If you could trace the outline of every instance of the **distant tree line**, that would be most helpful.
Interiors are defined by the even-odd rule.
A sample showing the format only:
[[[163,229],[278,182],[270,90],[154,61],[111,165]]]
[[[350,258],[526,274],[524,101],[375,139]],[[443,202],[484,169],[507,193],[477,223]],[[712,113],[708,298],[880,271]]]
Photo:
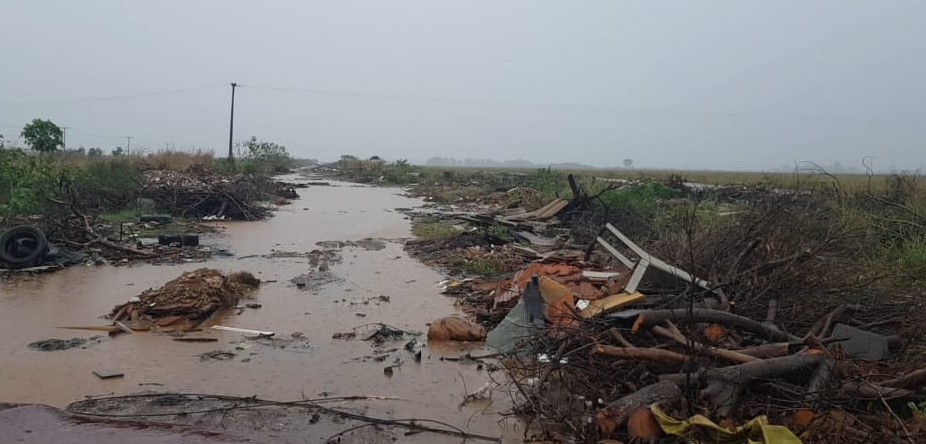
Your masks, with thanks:
[[[546,164],[538,164],[524,159],[508,160],[501,161],[490,159],[481,159],[467,158],[461,159],[450,157],[432,157],[425,162],[425,165],[430,166],[461,167],[488,167],[511,168],[529,168],[550,167],[558,169],[590,169],[602,167],[603,166],[593,166],[570,162]]]

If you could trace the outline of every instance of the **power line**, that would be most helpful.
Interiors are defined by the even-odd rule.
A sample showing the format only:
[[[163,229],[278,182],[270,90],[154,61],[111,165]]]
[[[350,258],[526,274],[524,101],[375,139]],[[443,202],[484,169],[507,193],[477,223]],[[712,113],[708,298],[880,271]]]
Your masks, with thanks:
[[[362,97],[366,98],[389,99],[408,101],[434,102],[472,104],[495,106],[508,106],[542,108],[614,111],[631,110],[631,108],[618,108],[589,105],[580,105],[558,104],[531,102],[503,101],[493,101],[487,100],[429,96],[359,92],[333,90],[277,87],[250,85],[243,85],[239,84],[238,87],[262,90],[289,92],[298,92],[329,95]],[[639,111],[655,111],[640,108],[632,110]]]
[[[549,109],[659,115],[682,117],[709,118],[727,118],[757,120],[773,120],[849,124],[870,124],[893,125],[919,123],[912,120],[884,120],[878,121],[867,119],[804,115],[787,115],[776,113],[756,112],[697,111],[643,107],[621,107],[575,104],[564,104],[537,102],[503,101],[416,95],[376,93],[336,90],[303,88],[279,87],[237,84],[239,88],[285,92],[295,92],[328,95],[424,102],[466,104],[489,106],[503,106],[523,108]]]
[[[28,105],[43,105],[56,104],[79,103],[128,99],[164,95],[179,94],[199,91],[211,89],[219,87],[221,85],[204,86],[188,88],[168,90],[141,93],[111,96],[59,100],[24,102],[0,102],[0,104],[21,106]]]

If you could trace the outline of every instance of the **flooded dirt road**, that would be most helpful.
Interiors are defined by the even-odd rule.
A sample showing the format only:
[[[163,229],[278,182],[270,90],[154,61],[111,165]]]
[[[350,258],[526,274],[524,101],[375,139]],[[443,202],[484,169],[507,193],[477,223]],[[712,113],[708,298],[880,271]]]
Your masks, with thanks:
[[[411,336],[379,345],[359,339],[332,339],[334,333],[377,322],[412,332],[426,332],[428,321],[457,313],[451,300],[437,293],[441,275],[405,255],[400,239],[410,237],[409,222],[394,209],[418,206],[421,201],[401,196],[399,189],[365,187],[335,182],[333,187],[315,186],[300,190],[300,198],[280,209],[273,218],[261,222],[221,223],[225,234],[204,237],[203,243],[232,251],[234,256],[174,266],[74,267],[51,274],[0,282],[0,357],[0,402],[37,403],[61,407],[90,395],[127,394],[144,391],[208,393],[290,401],[304,397],[363,395],[397,397],[400,401],[366,401],[363,412],[371,416],[441,420],[477,434],[518,437],[524,432],[514,420],[502,420],[498,413],[508,407],[505,393],[496,393],[491,404],[460,408],[465,386],[472,392],[492,379],[483,368],[440,359],[464,353],[457,347],[425,346],[420,364],[403,346]],[[218,338],[218,343],[182,343],[163,333],[122,334],[82,348],[45,352],[29,349],[26,344],[45,339],[90,338],[94,332],[62,329],[58,327],[106,324],[101,316],[136,294],[200,267],[252,272],[265,282],[253,300],[263,307],[229,312],[215,320],[215,324],[276,332],[275,341],[251,341],[237,333],[205,329],[200,335]],[[289,281],[310,270],[308,253],[322,241],[354,241],[365,238],[385,239],[382,247],[346,246],[340,249],[341,262],[331,262],[330,271],[337,279],[318,288],[300,288]],[[426,434],[408,436],[398,433],[399,442],[460,442],[460,438]],[[100,379],[91,372],[113,368],[126,373],[122,379]],[[320,430],[299,442],[318,442],[330,435],[331,430]],[[228,359],[202,360],[201,355],[213,351]]]

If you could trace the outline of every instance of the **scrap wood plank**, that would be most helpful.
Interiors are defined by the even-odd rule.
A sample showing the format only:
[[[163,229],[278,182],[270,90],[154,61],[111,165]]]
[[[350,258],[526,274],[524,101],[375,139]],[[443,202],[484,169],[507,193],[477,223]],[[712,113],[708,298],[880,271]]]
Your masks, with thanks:
[[[124,373],[120,370],[114,369],[109,369],[105,370],[95,370],[91,372],[101,379],[121,378],[124,377]]]
[[[168,316],[157,320],[156,324],[161,327],[167,326],[172,324],[184,318],[181,316]]]
[[[677,267],[670,265],[658,258],[654,257],[637,245],[611,224],[607,222],[606,228],[616,237],[642,259],[648,260],[650,265],[680,279],[697,285],[705,289],[710,289],[710,285],[708,282],[693,276],[689,273]]]
[[[584,270],[582,273],[584,277],[590,280],[607,280],[614,277],[618,277],[622,274],[620,272],[600,271],[594,271]]]
[[[618,259],[621,263],[627,267],[632,269],[635,265],[633,261],[632,261],[620,252],[610,244],[602,237],[598,236],[596,239],[597,242],[610,253]]]
[[[123,323],[119,321],[114,322],[114,323],[120,330],[130,334],[135,334],[135,331],[134,331]]]
[[[219,338],[209,337],[176,337],[172,340],[182,342],[217,342]]]
[[[549,247],[555,247],[559,243],[559,239],[555,238],[550,238],[536,235],[527,231],[516,231],[513,235],[523,238],[531,244],[536,246]]]
[[[56,327],[63,329],[81,330],[96,331],[101,331],[105,332],[110,333],[117,331],[121,331],[120,328],[114,325],[107,325],[105,326],[70,326]]]
[[[593,301],[585,308],[579,312],[579,316],[583,318],[590,318],[611,312],[643,300],[645,296],[638,292],[630,294],[624,293],[619,293],[597,300]]]
[[[634,270],[633,274],[632,274],[628,283],[625,287],[625,291],[631,293],[635,292],[643,277],[650,263],[647,259],[641,259]]]
[[[569,201],[564,199],[558,198],[538,210],[500,218],[501,220],[508,221],[546,220],[550,219],[558,214],[568,205]]]
[[[526,256],[531,259],[535,259],[541,257],[540,253],[530,248],[521,246],[516,244],[509,244],[511,249],[521,254]]]
[[[569,203],[569,201],[564,199],[558,199],[536,211],[538,212],[532,218],[538,220],[546,220],[551,218],[555,216],[561,212]]]
[[[261,336],[273,336],[275,332],[269,331],[263,331],[248,329],[240,328],[217,325],[210,328],[220,330],[241,333],[254,335]]]

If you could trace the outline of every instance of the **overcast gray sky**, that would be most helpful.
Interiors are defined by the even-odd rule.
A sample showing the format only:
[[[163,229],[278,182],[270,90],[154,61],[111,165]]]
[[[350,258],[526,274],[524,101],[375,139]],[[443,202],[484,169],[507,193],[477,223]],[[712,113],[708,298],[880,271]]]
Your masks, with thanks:
[[[803,160],[859,166],[863,156],[872,156],[880,169],[926,166],[926,1],[916,0],[542,1],[400,1],[77,1],[5,0],[0,8],[0,134],[17,135],[20,126],[35,117],[49,118],[67,128],[68,147],[120,146],[130,134],[134,145],[154,149],[166,146],[212,148],[221,153],[227,148],[230,81],[242,83],[236,99],[236,140],[251,135],[283,144],[297,156],[333,159],[344,153],[424,160],[432,156],[526,159],[539,163],[569,161],[606,166],[631,157],[638,166],[766,170]],[[179,90],[187,91],[124,98],[131,95]]]

